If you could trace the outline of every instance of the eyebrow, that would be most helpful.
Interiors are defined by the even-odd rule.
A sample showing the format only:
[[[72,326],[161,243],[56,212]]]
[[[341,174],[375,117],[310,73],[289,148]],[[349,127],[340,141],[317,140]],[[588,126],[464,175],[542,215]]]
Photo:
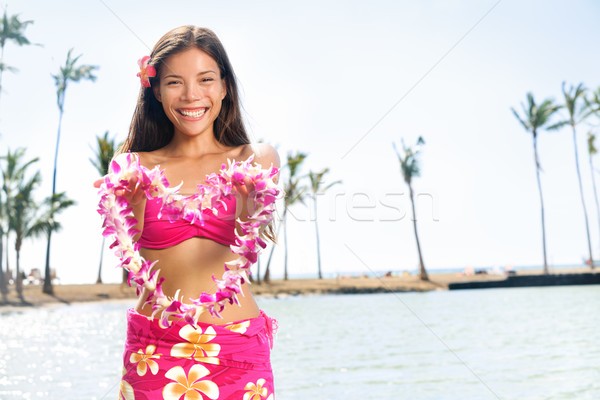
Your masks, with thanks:
[[[216,71],[210,70],[206,70],[208,71],[202,71],[197,74],[197,76],[204,75],[210,73],[214,73],[215,75],[217,74]],[[183,78],[179,75],[175,74],[170,74],[165,76],[164,75],[163,79],[170,78]]]

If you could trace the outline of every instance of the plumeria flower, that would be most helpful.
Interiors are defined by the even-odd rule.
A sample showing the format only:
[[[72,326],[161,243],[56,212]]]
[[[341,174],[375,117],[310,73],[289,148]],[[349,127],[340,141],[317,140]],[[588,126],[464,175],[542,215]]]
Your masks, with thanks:
[[[214,364],[219,364],[218,354],[219,354],[221,347],[219,344],[213,343],[208,343],[216,338],[217,335],[214,329],[210,326],[203,332],[201,328],[194,328],[189,325],[185,325],[179,332],[179,336],[187,340],[187,342],[175,344],[171,349],[171,357],[191,358],[190,357],[200,362],[206,362]]]
[[[244,334],[249,326],[250,326],[250,321],[248,320],[243,322],[235,324],[224,326],[224,328],[237,333]]]
[[[140,80],[143,87],[151,87],[149,77],[156,77],[156,71],[155,67],[149,64],[150,56],[145,56],[137,61],[140,68],[140,72],[136,73],[139,78],[140,76]]]
[[[148,345],[144,352],[141,348],[137,353],[132,353],[130,357],[130,363],[137,363],[137,372],[139,376],[144,376],[149,368],[151,372],[154,376],[158,373],[159,367],[158,363],[151,359],[159,359],[162,354],[154,354],[155,349],[156,351],[156,346],[152,345]]]
[[[163,398],[166,400],[178,400],[185,395],[185,399],[201,399],[203,395],[214,400],[219,397],[219,388],[215,383],[209,380],[200,380],[209,375],[209,370],[201,364],[195,364],[190,369],[187,375],[181,366],[177,366],[170,369],[164,376],[176,382],[168,383],[163,390]]]
[[[246,384],[244,389],[248,391],[243,395],[243,400],[261,400],[267,398],[268,389],[264,386],[267,380],[260,378],[256,383],[250,382]]]
[[[119,390],[119,400],[135,400],[135,396],[134,391],[131,385],[127,382],[123,380],[121,380]]]

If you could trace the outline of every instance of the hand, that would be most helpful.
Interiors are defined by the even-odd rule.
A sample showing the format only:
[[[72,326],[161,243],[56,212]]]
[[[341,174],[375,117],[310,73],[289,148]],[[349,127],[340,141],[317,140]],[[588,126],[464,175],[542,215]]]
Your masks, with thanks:
[[[233,182],[233,185],[237,192],[245,197],[247,197],[249,194],[254,192],[255,188],[255,186],[253,181],[249,176],[244,177],[242,184],[236,181]]]
[[[141,188],[140,184],[136,178],[131,178],[129,182],[129,187],[133,187],[133,190],[121,189],[115,190],[115,195],[125,197],[130,205],[136,205],[140,203],[146,197],[144,192]],[[104,178],[100,178],[93,182],[93,187],[99,188],[104,182]]]
[[[249,176],[244,176],[243,182],[233,181],[233,186],[235,190],[234,194],[235,194],[238,206],[237,205],[237,209],[241,217],[253,213],[255,209],[255,205],[252,198],[248,195],[254,193],[255,189],[255,185],[253,181]]]

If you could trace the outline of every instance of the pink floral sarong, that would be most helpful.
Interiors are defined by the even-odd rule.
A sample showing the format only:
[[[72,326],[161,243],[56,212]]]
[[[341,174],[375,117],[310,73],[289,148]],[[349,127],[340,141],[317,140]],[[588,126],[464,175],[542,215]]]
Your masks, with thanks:
[[[119,396],[119,400],[196,400],[207,399],[274,400],[273,376],[270,361],[270,352],[272,347],[274,320],[261,311],[259,317],[222,325],[199,323],[196,329],[182,321],[173,321],[170,328],[160,328],[157,319],[150,319],[130,308],[127,316],[128,320],[127,335],[124,356],[124,367]]]

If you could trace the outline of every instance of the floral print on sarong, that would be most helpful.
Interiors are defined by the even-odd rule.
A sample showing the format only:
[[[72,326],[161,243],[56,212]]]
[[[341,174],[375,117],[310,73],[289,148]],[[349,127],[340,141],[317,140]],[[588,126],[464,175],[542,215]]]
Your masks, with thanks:
[[[128,323],[124,357],[124,371],[119,390],[119,400],[201,400],[205,399],[216,400],[228,399],[245,400],[274,400],[273,376],[270,361],[270,355],[275,321],[261,311],[259,317],[223,325],[199,323],[196,328],[182,321],[174,321],[170,327],[162,328],[157,320],[141,315],[132,309],[128,313]]]

